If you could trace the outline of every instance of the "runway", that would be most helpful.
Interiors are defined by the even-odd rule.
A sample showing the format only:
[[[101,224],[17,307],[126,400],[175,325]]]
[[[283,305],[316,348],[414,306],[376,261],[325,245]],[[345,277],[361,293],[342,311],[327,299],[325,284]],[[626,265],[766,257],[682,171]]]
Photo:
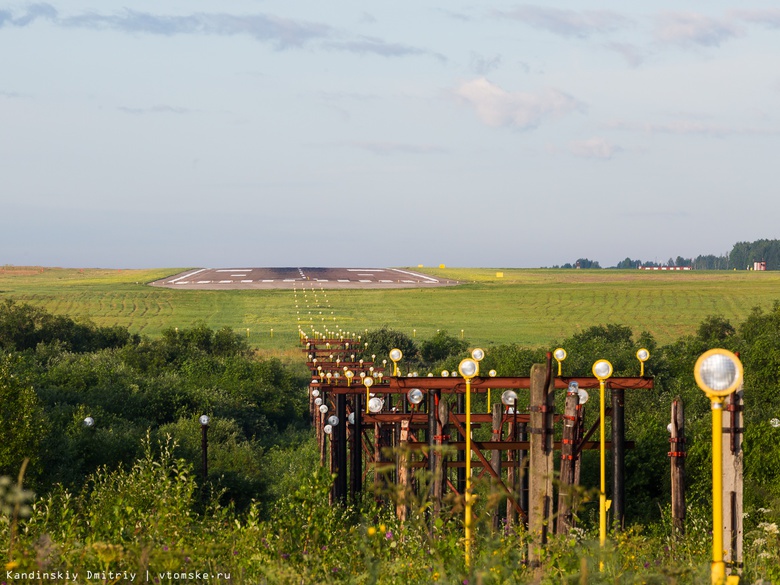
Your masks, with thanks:
[[[179,289],[212,290],[255,289],[290,289],[304,285],[315,284],[327,289],[356,288],[360,289],[375,288],[423,288],[458,285],[458,281],[437,278],[420,272],[396,268],[325,268],[309,267],[261,268],[236,267],[232,268],[203,268],[190,270],[150,283],[151,286]]]

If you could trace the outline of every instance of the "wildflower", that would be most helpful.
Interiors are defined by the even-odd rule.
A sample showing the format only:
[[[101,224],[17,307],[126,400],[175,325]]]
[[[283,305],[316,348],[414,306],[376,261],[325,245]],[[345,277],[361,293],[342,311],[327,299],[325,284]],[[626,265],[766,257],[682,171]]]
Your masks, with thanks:
[[[367,532],[368,536],[374,536],[376,533],[377,532],[375,527],[372,526],[367,529]]]
[[[434,581],[438,581],[440,578],[440,576],[439,572],[435,572],[432,574],[432,578]]]
[[[290,556],[289,553],[283,553],[282,552],[281,557],[286,560],[289,559]]]
[[[385,524],[380,524],[379,529],[380,527],[380,531],[384,532],[388,529],[387,528]]]
[[[165,552],[169,551],[169,547],[166,545],[165,544],[162,548],[163,551]]]
[[[771,523],[763,522],[759,524],[759,528],[764,530],[767,534],[776,534],[780,533],[777,523]]]
[[[393,532],[388,530],[385,535],[385,538],[389,540],[393,539]]]
[[[766,545],[766,539],[762,538],[756,538],[753,542],[754,545],[757,546],[763,546],[765,543]]]

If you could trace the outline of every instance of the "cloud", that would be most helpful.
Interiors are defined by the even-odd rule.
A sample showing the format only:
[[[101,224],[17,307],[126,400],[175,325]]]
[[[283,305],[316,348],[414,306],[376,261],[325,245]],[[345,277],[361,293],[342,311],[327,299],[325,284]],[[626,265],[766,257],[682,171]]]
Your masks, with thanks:
[[[21,27],[27,26],[39,19],[47,19],[62,27],[120,31],[131,34],[141,33],[166,36],[186,35],[233,36],[244,35],[273,45],[278,49],[299,48],[319,41],[326,48],[361,54],[372,54],[390,57],[400,57],[412,55],[431,55],[443,61],[442,55],[419,48],[370,37],[354,37],[325,24],[284,18],[269,14],[254,14],[236,15],[224,13],[197,13],[173,16],[161,15],[127,9],[114,13],[85,12],[72,16],[62,16],[49,4],[36,4],[28,7],[24,13],[16,17],[9,11],[0,11],[0,27],[6,24]]]
[[[472,70],[476,73],[483,76],[500,66],[502,59],[500,55],[496,55],[490,59],[476,53],[472,52],[471,54],[470,65]]]
[[[730,12],[730,16],[733,18],[754,24],[758,24],[763,25],[769,28],[780,28],[780,9],[774,9],[772,10],[736,10]]]
[[[484,76],[462,84],[454,91],[455,95],[473,107],[481,121],[492,127],[512,127],[522,130],[533,128],[539,125],[543,119],[550,117],[559,117],[575,110],[583,108],[582,104],[570,96],[554,89],[548,89],[536,94],[525,92],[508,92],[484,78]]]
[[[657,134],[694,135],[717,137],[722,137],[730,135],[746,135],[769,136],[780,134],[780,130],[765,127],[725,126],[697,120],[684,119],[658,123],[646,123],[642,124],[623,121],[614,121],[607,124],[609,128],[633,131],[639,131]]]
[[[495,16],[521,21],[532,27],[542,29],[564,37],[573,37],[584,38],[596,33],[608,33],[625,27],[632,23],[629,19],[617,13],[606,11],[584,11],[580,12],[550,8],[534,5],[523,5],[509,11],[495,11]]]
[[[355,142],[352,146],[371,152],[371,153],[384,156],[398,154],[439,154],[447,152],[444,148],[432,145],[418,145],[389,142]]]
[[[55,8],[47,4],[42,3],[29,5],[23,14],[15,18],[11,12],[4,10],[0,12],[0,28],[6,23],[19,27],[27,26],[39,18],[51,20],[55,20],[58,14]]]
[[[117,108],[123,112],[131,114],[168,113],[180,114],[189,113],[188,109],[164,105],[158,105],[147,108],[138,108],[121,106]]]
[[[443,55],[426,50],[411,46],[397,43],[389,43],[380,39],[369,37],[360,37],[355,39],[340,41],[332,41],[325,43],[326,47],[348,52],[359,54],[373,54],[388,57],[394,57],[414,55],[432,55],[440,60],[445,61],[446,59]]]
[[[626,43],[618,43],[614,42],[605,44],[604,47],[621,55],[631,67],[638,67],[644,62],[647,52],[634,45]]]
[[[569,152],[576,156],[586,158],[609,159],[620,149],[609,143],[606,139],[599,137],[596,137],[585,140],[569,142],[568,148]]]
[[[272,42],[279,48],[299,47],[314,39],[326,38],[333,33],[332,29],[327,25],[281,18],[271,15],[260,14],[239,16],[222,13],[199,13],[183,16],[162,16],[126,9],[118,14],[106,15],[91,13],[60,19],[62,26],[99,29],[112,29],[130,33],[144,33],[169,36],[181,34],[199,34],[219,36],[247,35],[259,41]]]
[[[656,18],[655,29],[654,33],[657,40],[666,43],[681,45],[688,45],[692,44],[704,46],[717,47],[723,42],[742,35],[743,31],[741,27],[728,20],[711,18],[700,14],[692,13],[667,12],[660,15]]]

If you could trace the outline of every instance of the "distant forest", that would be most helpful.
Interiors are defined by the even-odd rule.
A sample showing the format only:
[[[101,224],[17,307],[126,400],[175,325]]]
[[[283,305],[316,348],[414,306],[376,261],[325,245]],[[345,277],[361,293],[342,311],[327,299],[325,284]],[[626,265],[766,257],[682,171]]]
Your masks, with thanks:
[[[729,254],[720,256],[712,255],[700,255],[695,258],[684,258],[680,256],[676,258],[669,258],[666,263],[659,263],[626,257],[615,266],[609,268],[626,269],[636,269],[640,267],[688,267],[699,270],[753,270],[755,262],[766,262],[766,270],[780,270],[780,240],[761,239],[754,242],[739,242],[735,244]],[[602,268],[599,262],[585,258],[581,258],[572,263],[568,263],[552,268],[569,268],[592,269]]]

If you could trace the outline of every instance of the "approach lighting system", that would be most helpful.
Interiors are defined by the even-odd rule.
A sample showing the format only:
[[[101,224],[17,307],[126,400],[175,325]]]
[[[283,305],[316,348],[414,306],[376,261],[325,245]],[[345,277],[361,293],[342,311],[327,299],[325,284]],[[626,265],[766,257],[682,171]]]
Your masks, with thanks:
[[[398,375],[398,370],[397,363],[402,359],[403,355],[400,349],[394,348],[389,352],[389,356],[393,363],[393,375],[394,377]]]
[[[723,534],[723,456],[723,403],[726,396],[739,390],[743,381],[743,366],[736,354],[724,349],[716,348],[703,353],[696,362],[694,368],[694,376],[697,383],[711,401],[712,421],[712,498],[713,512],[711,580],[713,584],[731,583],[735,576],[730,576],[726,580],[726,568],[723,558],[724,549]]]
[[[600,415],[599,423],[600,433],[600,483],[599,506],[599,546],[603,548],[606,542],[606,527],[607,523],[606,516],[607,507],[606,500],[606,455],[605,418],[606,414],[605,401],[605,382],[613,374],[613,367],[611,363],[603,358],[593,363],[592,372],[599,381]],[[600,570],[603,570],[603,562],[600,562]]]
[[[640,348],[636,353],[636,357],[641,364],[640,369],[640,376],[644,377],[644,363],[648,360],[650,356],[650,352],[644,348]]]
[[[694,376],[697,383],[708,397],[725,397],[738,389],[742,382],[743,376],[743,369],[741,361],[730,351],[722,349],[711,349],[700,356],[694,367]]]
[[[471,565],[472,516],[473,496],[471,492],[471,460],[472,456],[471,443],[471,381],[479,372],[479,365],[475,358],[466,358],[459,363],[458,370],[466,382],[465,403],[465,451],[466,455],[465,462],[465,491],[464,495],[465,503],[464,519],[465,545],[465,561],[467,568]]]
[[[562,362],[567,358],[567,352],[562,348],[558,348],[554,350],[553,355],[558,365],[558,376],[560,377],[562,374]]]
[[[423,401],[424,395],[422,391],[418,388],[411,388],[407,394],[407,398],[410,403],[414,405],[419,405]]]

